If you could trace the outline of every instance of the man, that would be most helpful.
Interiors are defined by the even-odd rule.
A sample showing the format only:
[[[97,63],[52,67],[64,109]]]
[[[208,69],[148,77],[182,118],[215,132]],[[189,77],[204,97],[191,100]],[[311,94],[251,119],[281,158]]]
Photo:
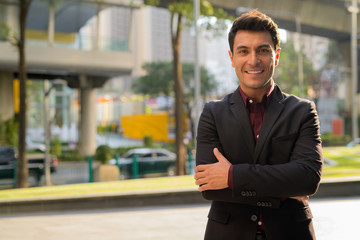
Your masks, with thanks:
[[[271,240],[302,240],[315,239],[311,213],[307,197],[316,193],[320,181],[322,168],[322,152],[318,118],[314,103],[282,92],[273,80],[274,69],[279,64],[280,44],[277,26],[272,19],[256,10],[252,10],[236,19],[229,33],[230,59],[240,83],[238,89],[221,100],[208,103],[204,106],[198,127],[195,180],[205,199],[212,200],[204,239],[225,240],[239,239],[244,240],[266,239]]]

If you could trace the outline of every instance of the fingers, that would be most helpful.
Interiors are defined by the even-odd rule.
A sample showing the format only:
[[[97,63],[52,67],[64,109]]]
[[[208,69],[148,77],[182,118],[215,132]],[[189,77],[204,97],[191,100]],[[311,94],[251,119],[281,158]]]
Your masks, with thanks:
[[[298,196],[294,197],[290,197],[290,198],[298,200],[309,200],[309,196]]]
[[[214,147],[213,152],[218,161],[224,160],[225,159],[223,155],[222,155],[216,147],[215,149]]]
[[[213,153],[219,162],[229,164],[230,166],[230,163],[221,153],[217,148],[214,148],[213,151]]]

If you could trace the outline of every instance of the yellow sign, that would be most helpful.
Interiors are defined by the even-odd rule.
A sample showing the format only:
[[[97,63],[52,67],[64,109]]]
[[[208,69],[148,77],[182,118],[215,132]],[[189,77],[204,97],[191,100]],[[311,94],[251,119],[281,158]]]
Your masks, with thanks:
[[[13,101],[14,111],[15,113],[19,113],[20,109],[20,90],[19,81],[18,79],[14,79],[13,82]]]

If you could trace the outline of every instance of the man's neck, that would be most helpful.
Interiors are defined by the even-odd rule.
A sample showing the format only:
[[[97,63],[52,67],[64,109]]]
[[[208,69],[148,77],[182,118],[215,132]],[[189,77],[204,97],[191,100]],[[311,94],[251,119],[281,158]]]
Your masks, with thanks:
[[[240,87],[243,92],[247,97],[252,99],[256,101],[254,102],[260,103],[265,95],[269,92],[271,92],[271,90],[274,86],[273,80],[272,82],[271,80],[264,88],[258,89],[246,89],[246,91],[245,92],[240,83]]]

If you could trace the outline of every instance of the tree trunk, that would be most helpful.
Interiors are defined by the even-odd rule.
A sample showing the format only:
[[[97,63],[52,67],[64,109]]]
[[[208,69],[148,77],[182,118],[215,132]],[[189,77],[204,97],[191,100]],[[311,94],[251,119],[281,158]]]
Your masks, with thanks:
[[[26,20],[29,7],[31,3],[31,0],[19,0],[19,21],[20,29],[18,42],[19,58],[19,67],[18,71],[20,87],[20,100],[19,123],[18,153],[17,170],[17,187],[22,188],[27,187],[28,170],[27,166],[26,147],[25,139],[26,137],[26,114],[27,110],[26,103],[26,88],[27,74],[26,57],[25,36]]]
[[[174,83],[175,101],[175,119],[176,149],[176,159],[177,175],[185,175],[185,158],[186,150],[183,142],[184,130],[184,121],[183,98],[183,86],[182,71],[182,67],[180,59],[180,44],[182,28],[182,15],[177,13],[176,23],[174,23],[174,13],[172,13],[171,18],[171,33],[172,37],[173,59],[173,65],[174,77],[175,85]],[[173,26],[176,24],[176,32],[173,31]]]

